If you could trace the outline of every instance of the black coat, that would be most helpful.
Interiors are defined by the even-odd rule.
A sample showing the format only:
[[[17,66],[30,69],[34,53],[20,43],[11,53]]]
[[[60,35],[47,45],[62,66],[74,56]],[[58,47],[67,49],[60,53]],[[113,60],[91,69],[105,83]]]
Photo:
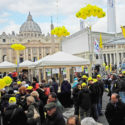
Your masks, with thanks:
[[[90,92],[88,88],[84,88],[79,92],[78,99],[78,105],[82,108],[86,110],[90,109],[91,107],[91,101]]]
[[[109,87],[109,91],[108,95],[111,96],[112,93],[119,93],[119,84],[118,80],[114,80],[110,83]],[[113,84],[112,91],[111,88],[111,84]]]
[[[57,111],[51,116],[49,116],[47,115],[45,122],[45,124],[43,125],[65,125],[65,121],[62,115],[62,114]]]
[[[21,108],[16,105],[11,105],[13,106],[9,106],[6,110],[4,114],[4,120],[3,121],[4,125],[26,125],[26,117],[22,109],[23,108]],[[15,113],[12,112],[14,112],[15,109]],[[13,117],[12,115],[13,114]]]
[[[98,81],[98,82],[100,90],[100,95],[102,98],[104,91],[104,82],[101,80]]]
[[[39,96],[40,100],[44,103],[42,104],[45,105],[47,101],[48,97],[45,95],[45,91],[39,88],[36,90],[39,94]]]
[[[98,89],[95,83],[90,85],[89,86],[90,93],[91,101],[92,104],[97,104],[98,100],[98,98],[97,89]]]
[[[125,77],[121,77],[123,78],[120,78],[118,82],[119,82],[119,91],[121,91],[125,92]]]
[[[116,104],[116,106],[110,102],[111,103],[108,103],[106,108],[105,115],[107,119],[107,120],[109,123],[109,125],[125,125],[125,118],[124,120],[125,116],[125,104],[120,101]]]
[[[73,100],[74,104],[77,104],[78,102],[78,96],[80,91],[81,90],[77,88],[79,87],[75,87],[73,90]]]

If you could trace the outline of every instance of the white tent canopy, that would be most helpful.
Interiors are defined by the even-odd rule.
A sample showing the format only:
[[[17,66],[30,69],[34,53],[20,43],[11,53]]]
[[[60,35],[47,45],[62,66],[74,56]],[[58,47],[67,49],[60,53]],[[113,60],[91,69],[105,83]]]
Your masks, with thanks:
[[[64,52],[58,52],[52,55],[47,56],[41,59],[35,63],[37,67],[38,66],[79,66],[89,64],[89,60],[78,57],[70,54],[68,54]]]
[[[7,68],[16,68],[16,64],[10,63],[12,62],[5,61],[1,63],[0,64],[0,69]]]
[[[27,60],[19,64],[19,67],[31,67],[35,65],[35,63],[31,61]]]

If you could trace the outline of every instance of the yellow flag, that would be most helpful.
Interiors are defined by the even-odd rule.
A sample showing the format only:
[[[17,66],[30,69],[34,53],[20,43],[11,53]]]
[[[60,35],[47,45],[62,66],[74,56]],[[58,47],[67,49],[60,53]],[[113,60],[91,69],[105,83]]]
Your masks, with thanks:
[[[121,27],[123,36],[125,37],[125,29],[122,25]]]
[[[82,71],[84,71],[84,66],[82,66]]]
[[[110,73],[112,70],[112,64],[110,64]]]
[[[102,50],[103,46],[102,39],[102,35],[100,33],[100,41],[99,46]]]

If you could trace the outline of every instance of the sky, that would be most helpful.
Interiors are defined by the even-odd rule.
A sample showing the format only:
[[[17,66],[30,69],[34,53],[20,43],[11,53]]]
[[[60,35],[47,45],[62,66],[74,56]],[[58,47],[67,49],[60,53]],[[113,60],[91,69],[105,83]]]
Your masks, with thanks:
[[[38,23],[40,27],[43,34],[46,34],[51,31],[50,30],[51,17],[52,15],[54,25],[55,27],[64,25],[72,35],[74,33],[80,30],[80,21],[75,15],[77,11],[79,11],[80,8],[84,7],[88,4],[96,5],[102,8],[107,14],[107,0],[0,0],[0,34],[3,32],[10,33],[13,31],[18,34],[19,32],[20,26],[26,21],[29,11],[33,17],[33,20]],[[117,28],[117,32],[121,32],[120,26],[123,25],[125,25],[125,18],[124,14],[125,6],[125,0],[116,0],[116,16]],[[106,32],[107,30],[107,15],[105,18],[99,19],[93,24],[92,29],[92,30],[97,31],[101,31]]]

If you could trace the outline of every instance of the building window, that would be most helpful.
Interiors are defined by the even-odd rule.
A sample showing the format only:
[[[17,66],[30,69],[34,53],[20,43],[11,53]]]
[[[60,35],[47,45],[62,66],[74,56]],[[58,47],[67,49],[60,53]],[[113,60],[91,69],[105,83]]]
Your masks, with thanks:
[[[19,62],[20,60],[20,63],[24,61],[22,57],[21,56]]]
[[[6,42],[6,39],[3,39],[3,42]]]
[[[33,54],[37,54],[37,48],[33,48]]]
[[[3,62],[7,60],[7,56],[5,55],[3,55]]]
[[[37,57],[33,57],[33,62],[37,61]]]
[[[97,53],[96,55],[96,59],[99,59],[99,57]]]

